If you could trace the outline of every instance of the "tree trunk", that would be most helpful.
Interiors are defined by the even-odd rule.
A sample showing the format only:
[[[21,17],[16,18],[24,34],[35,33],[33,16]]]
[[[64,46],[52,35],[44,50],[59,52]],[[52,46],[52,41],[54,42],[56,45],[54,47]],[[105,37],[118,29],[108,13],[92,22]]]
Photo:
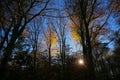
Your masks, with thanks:
[[[37,50],[35,50],[34,53],[34,71],[36,68],[36,54]]]
[[[8,69],[7,66],[8,68],[8,62],[10,58],[10,56],[12,52],[14,45],[14,41],[10,43],[9,44],[7,48],[6,47],[4,54],[3,55],[3,59],[1,61],[0,68],[0,72],[1,78],[0,76],[1,80],[3,79],[4,80],[6,73]]]
[[[85,26],[86,30],[86,45],[87,51],[86,56],[87,54],[87,59],[89,71],[90,80],[96,80],[95,72],[95,68],[93,60],[92,50],[90,38],[89,33],[88,25],[86,23],[86,28]]]
[[[49,69],[51,66],[51,46],[49,46]]]

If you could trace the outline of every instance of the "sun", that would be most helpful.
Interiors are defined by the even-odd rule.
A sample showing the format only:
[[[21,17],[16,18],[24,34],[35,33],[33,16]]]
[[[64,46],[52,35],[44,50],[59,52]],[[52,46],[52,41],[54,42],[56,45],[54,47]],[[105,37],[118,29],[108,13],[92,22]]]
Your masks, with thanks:
[[[79,59],[78,62],[81,66],[82,65],[84,64],[84,60],[83,59]]]

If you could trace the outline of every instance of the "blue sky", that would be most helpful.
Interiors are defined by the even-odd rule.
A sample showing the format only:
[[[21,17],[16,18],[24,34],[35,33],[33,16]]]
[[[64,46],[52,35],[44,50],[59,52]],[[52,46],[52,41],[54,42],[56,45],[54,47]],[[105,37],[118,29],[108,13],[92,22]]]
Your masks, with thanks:
[[[111,32],[110,31],[109,35],[114,34],[112,33],[114,32],[118,30],[118,28],[119,24],[118,26],[115,20],[116,19],[112,17],[114,16],[111,16],[108,21],[108,26],[107,24],[106,28],[109,28]],[[73,51],[75,51],[81,48],[79,47],[81,46],[77,47],[77,44],[76,46],[73,40],[71,40],[70,35],[67,39],[68,44],[70,44],[73,49]],[[63,0],[54,0],[56,4],[55,7],[61,10],[64,8],[61,6],[64,6],[64,4]],[[112,51],[114,48],[114,42],[113,41],[109,43],[108,46]],[[109,42],[108,38],[107,38],[103,40],[100,41],[103,43]],[[108,3],[108,0],[105,0],[105,5],[109,4]],[[113,32],[112,32],[112,31],[113,31]]]

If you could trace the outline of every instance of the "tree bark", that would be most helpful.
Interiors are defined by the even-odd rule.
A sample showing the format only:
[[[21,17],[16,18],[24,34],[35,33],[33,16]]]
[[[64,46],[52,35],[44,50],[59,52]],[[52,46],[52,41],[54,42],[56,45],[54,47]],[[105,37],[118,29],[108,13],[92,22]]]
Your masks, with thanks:
[[[89,33],[88,25],[86,23],[86,44],[87,52],[86,53],[88,65],[89,71],[90,80],[96,80],[95,72],[95,68],[93,60],[92,50],[90,38]]]
[[[49,52],[48,50],[49,54],[49,69],[51,66],[51,46],[49,46]]]

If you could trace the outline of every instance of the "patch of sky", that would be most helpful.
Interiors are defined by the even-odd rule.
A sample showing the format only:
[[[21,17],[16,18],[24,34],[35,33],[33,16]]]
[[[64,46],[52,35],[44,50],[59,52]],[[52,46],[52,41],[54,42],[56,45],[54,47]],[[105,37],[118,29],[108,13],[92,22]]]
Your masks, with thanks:
[[[54,6],[58,9],[63,9],[64,4],[62,3],[64,3],[63,0],[54,0],[52,1],[56,4]]]
[[[102,35],[99,37],[99,41],[102,43],[106,43],[109,44],[105,47],[107,47],[111,50],[114,50],[114,42],[109,40],[110,39],[106,39],[105,40],[104,35]]]
[[[111,16],[108,21],[108,25],[105,27],[111,29],[113,31],[117,31],[119,27],[117,26],[119,26],[116,21],[116,19],[112,16]]]

